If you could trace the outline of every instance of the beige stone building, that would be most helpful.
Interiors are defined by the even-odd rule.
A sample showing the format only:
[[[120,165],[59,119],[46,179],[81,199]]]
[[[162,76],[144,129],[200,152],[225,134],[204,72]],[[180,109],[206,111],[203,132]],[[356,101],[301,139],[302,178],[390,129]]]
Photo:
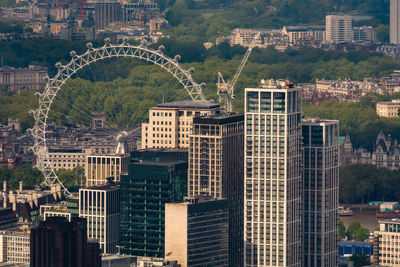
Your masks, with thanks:
[[[387,220],[379,221],[379,230],[374,232],[374,260],[381,266],[400,266],[400,219],[393,219]]]
[[[212,262],[212,266],[229,267],[228,234],[228,218],[229,214],[228,207],[228,201],[223,199],[217,200],[210,197],[198,197],[196,198],[188,198],[184,203],[165,203],[165,259],[169,261],[176,261],[181,267],[185,267],[194,266],[192,267],[209,266]]]
[[[325,30],[325,26],[286,26],[282,28],[282,33],[289,36],[289,39],[290,43],[297,43],[301,41],[310,40],[312,40],[316,42],[325,42],[326,37]]]
[[[49,159],[54,170],[58,171],[62,169],[71,170],[77,167],[80,167],[85,168],[86,156],[87,155],[81,151],[83,150],[71,150],[67,151],[49,151],[48,156],[49,154]]]
[[[327,15],[326,18],[326,42],[331,43],[329,42],[337,43],[346,42],[350,42],[353,40],[352,21],[352,16],[348,15]]]
[[[396,100],[380,102],[377,103],[376,110],[378,116],[381,117],[392,118],[399,117],[398,115],[400,107],[400,99],[396,99]]]
[[[15,68],[6,66],[0,68],[0,84],[4,85],[8,91],[13,92],[17,92],[22,89],[39,90],[43,89],[46,83],[45,78],[48,73],[47,67],[43,67],[30,65],[28,68]]]
[[[192,130],[193,117],[220,113],[222,108],[217,104],[206,101],[201,100],[197,101],[180,101],[161,104],[154,107],[149,110],[149,119],[147,123],[142,123],[142,149],[157,148],[188,148],[189,146],[190,135]]]
[[[129,160],[129,155],[88,155],[86,158],[85,170],[86,182],[86,186],[93,186],[103,184],[107,182],[107,178],[112,177],[115,182],[120,181],[120,174],[127,171]]]

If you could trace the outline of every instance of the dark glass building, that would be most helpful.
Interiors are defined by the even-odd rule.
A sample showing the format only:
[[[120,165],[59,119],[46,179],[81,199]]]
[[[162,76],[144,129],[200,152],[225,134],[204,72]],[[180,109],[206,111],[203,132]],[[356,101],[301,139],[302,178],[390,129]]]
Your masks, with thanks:
[[[128,174],[121,175],[120,187],[121,193],[121,214],[120,237],[120,253],[138,256],[164,258],[165,222],[165,203],[182,202],[187,191],[187,154],[186,150],[162,151],[146,151],[135,151],[131,153],[130,162],[128,169]]]
[[[339,185],[339,148],[338,144],[339,126],[339,121],[334,120],[330,120],[308,119],[310,120],[303,120],[302,130],[303,142],[303,161],[304,165],[303,174],[304,191],[303,189],[304,209],[303,225],[304,237],[304,266],[313,267],[332,267],[336,266],[337,260],[337,241]]]
[[[30,267],[50,267],[54,266],[63,267],[96,267],[101,266],[101,261],[99,243],[96,241],[88,241],[86,227],[86,219],[82,218],[73,218],[69,223],[65,217],[49,217],[46,221],[42,222],[36,227],[31,229],[30,242]]]
[[[218,199],[227,199],[229,203],[229,266],[234,266],[238,267],[243,265],[243,223],[244,173],[243,169],[244,145],[244,115],[236,113],[224,113],[193,118],[193,130],[190,136],[188,181],[188,196],[193,197],[201,195],[208,195]]]

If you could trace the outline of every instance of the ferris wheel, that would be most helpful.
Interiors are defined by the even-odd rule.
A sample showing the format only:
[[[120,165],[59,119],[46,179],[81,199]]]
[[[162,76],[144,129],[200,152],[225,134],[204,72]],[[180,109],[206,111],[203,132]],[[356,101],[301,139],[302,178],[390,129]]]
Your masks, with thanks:
[[[62,86],[77,72],[90,64],[110,58],[135,58],[160,67],[169,73],[181,86],[189,95],[192,100],[206,100],[202,90],[205,85],[204,83],[199,84],[195,82],[192,76],[195,68],[183,69],[179,64],[180,56],[176,55],[173,59],[163,53],[164,46],[159,46],[158,50],[154,50],[147,47],[147,42],[143,41],[140,45],[130,45],[126,39],[120,44],[111,44],[110,39],[106,38],[102,47],[94,48],[91,43],[86,43],[87,51],[80,55],[73,51],[70,52],[71,59],[65,66],[58,62],[56,63],[57,73],[53,78],[47,78],[46,87],[42,93],[36,93],[39,100],[38,109],[30,112],[34,119],[34,127],[29,130],[33,136],[34,142],[32,149],[37,159],[37,163],[36,167],[43,173],[44,179],[42,186],[50,186],[56,183],[60,184],[66,196],[71,196],[71,194],[65,186],[60,181],[50,161],[46,139],[46,131],[48,124],[48,120],[52,106],[58,93],[62,90]]]

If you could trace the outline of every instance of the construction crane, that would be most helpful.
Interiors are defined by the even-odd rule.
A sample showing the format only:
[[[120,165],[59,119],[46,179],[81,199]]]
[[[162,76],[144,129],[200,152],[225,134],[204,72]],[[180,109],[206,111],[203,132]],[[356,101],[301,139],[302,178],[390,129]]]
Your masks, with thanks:
[[[221,103],[225,100],[225,108],[227,112],[232,112],[232,103],[235,96],[234,93],[234,87],[247,61],[251,53],[253,48],[253,44],[251,42],[249,46],[249,47],[244,56],[239,66],[237,71],[234,76],[232,80],[228,82],[225,82],[224,78],[220,72],[218,72],[218,76],[217,89],[218,89],[217,94],[219,97],[219,102]]]

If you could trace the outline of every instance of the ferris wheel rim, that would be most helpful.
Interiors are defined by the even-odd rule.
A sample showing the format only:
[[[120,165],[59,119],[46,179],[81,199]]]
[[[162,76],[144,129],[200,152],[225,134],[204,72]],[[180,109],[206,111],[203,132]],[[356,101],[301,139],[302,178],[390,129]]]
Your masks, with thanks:
[[[184,88],[190,96],[192,100],[206,100],[202,90],[205,84],[200,84],[196,83],[192,76],[193,68],[186,70],[179,65],[180,56],[176,55],[173,59],[163,53],[163,46],[160,46],[158,50],[154,50],[147,47],[145,43],[138,45],[132,45],[126,40],[119,44],[112,44],[107,37],[103,46],[94,49],[91,43],[87,43],[87,51],[79,55],[74,51],[70,52],[71,59],[65,66],[59,62],[55,63],[58,70],[57,74],[51,79],[47,77],[48,80],[43,93],[37,93],[39,100],[39,104],[37,110],[29,112],[33,115],[35,123],[34,126],[30,131],[34,139],[34,145],[32,149],[37,158],[36,167],[43,173],[44,179],[42,186],[50,186],[57,183],[61,185],[64,194],[68,197],[73,196],[59,179],[55,171],[49,158],[46,137],[46,132],[48,115],[54,100],[58,92],[68,79],[77,72],[87,66],[95,62],[110,58],[128,57],[133,58],[137,58],[159,66],[173,76]]]

